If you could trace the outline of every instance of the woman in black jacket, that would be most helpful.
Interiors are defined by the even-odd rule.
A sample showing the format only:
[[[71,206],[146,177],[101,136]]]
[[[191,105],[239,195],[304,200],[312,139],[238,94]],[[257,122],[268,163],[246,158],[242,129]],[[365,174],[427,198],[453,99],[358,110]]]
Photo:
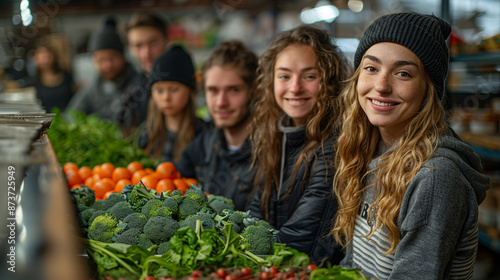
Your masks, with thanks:
[[[337,265],[343,256],[342,252],[327,234],[337,206],[331,190],[334,172],[332,165],[334,156],[333,143],[333,124],[338,114],[333,109],[333,99],[338,95],[349,72],[347,64],[338,48],[332,44],[332,38],[323,30],[309,26],[301,26],[280,34],[269,48],[262,55],[259,62],[260,74],[257,107],[253,118],[251,138],[256,192],[252,199],[249,210],[251,215],[266,220],[278,230],[278,241],[298,250],[309,254],[311,260],[317,263],[326,260]]]

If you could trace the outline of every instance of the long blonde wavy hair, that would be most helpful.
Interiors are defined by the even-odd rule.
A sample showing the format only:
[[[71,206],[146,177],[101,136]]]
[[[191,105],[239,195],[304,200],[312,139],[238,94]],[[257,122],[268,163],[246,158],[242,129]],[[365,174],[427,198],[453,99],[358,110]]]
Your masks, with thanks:
[[[376,156],[379,142],[381,138],[378,128],[372,125],[358,102],[357,86],[362,66],[358,68],[346,87],[337,100],[336,107],[341,111],[339,121],[336,125],[336,129],[340,130],[336,151],[335,165],[336,169],[333,188],[338,200],[338,210],[331,233],[339,244],[345,247],[351,242],[353,237],[356,217],[362,202],[361,197],[362,192],[373,185],[366,186],[366,178],[369,173],[375,173],[376,199],[368,210],[371,228],[364,237],[370,238],[374,232],[384,226],[388,229],[388,237],[392,247],[385,254],[393,254],[400,240],[400,231],[397,224],[400,209],[407,187],[417,173],[432,156],[438,145],[438,137],[446,132],[447,128],[443,106],[436,90],[421,61],[418,67],[423,74],[427,85],[426,96],[418,112],[410,120],[403,134],[394,144],[394,149],[381,156],[379,160],[380,165],[372,170],[368,170],[368,163]]]
[[[310,47],[316,55],[316,65],[321,76],[321,80],[315,106],[308,117],[305,134],[308,143],[299,156],[294,168],[294,173],[303,162],[307,166],[315,161],[314,149],[319,145],[323,146],[324,140],[333,135],[334,120],[338,117],[337,112],[333,107],[333,100],[340,92],[349,74],[349,68],[347,63],[337,46],[332,43],[331,38],[326,31],[310,26],[300,26],[294,29],[283,32],[276,38],[272,44],[261,56],[259,61],[258,94],[256,109],[251,123],[252,165],[255,178],[253,187],[262,189],[261,207],[264,211],[266,219],[269,220],[269,202],[272,190],[279,185],[281,155],[282,149],[282,134],[278,128],[279,119],[284,113],[277,103],[274,96],[274,71],[277,55],[287,47],[293,44],[302,44]],[[304,186],[308,182],[303,182]]]

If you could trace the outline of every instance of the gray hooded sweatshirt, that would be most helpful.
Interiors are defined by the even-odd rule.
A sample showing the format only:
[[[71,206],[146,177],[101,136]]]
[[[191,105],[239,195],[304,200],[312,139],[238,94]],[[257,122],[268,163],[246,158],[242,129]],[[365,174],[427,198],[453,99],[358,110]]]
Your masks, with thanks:
[[[367,209],[373,203],[376,189],[372,186],[363,192],[362,203],[356,219],[353,241],[347,246],[346,255],[341,266],[360,268],[365,275],[371,278],[386,279],[471,279],[478,245],[478,205],[484,200],[489,184],[489,177],[480,173],[482,169],[480,159],[467,144],[452,136],[442,136],[438,147],[433,156],[416,175],[409,185],[404,196],[397,222],[401,239],[394,254],[384,255],[390,247],[386,227],[381,228],[374,233],[370,240],[361,236],[367,234],[370,228]],[[377,166],[378,157],[370,162],[369,167],[371,169]],[[371,174],[367,179],[368,184],[375,182],[375,174]]]

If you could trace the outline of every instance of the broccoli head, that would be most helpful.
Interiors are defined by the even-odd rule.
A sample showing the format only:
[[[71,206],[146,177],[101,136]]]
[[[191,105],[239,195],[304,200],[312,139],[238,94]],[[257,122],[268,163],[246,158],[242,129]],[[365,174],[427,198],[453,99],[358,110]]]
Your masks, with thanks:
[[[208,198],[208,203],[219,215],[225,209],[234,210],[234,204],[232,200],[228,198],[222,197],[224,196],[209,195]]]
[[[168,207],[162,206],[162,207],[158,209],[157,214],[157,216],[168,217],[173,217],[173,211]]]
[[[247,243],[250,244],[248,250],[254,254],[259,255],[268,255],[273,253],[273,247],[274,243],[273,239],[273,235],[271,231],[265,227],[252,225],[246,228],[241,235],[244,239],[243,243]]]
[[[173,190],[171,194],[171,198],[172,198],[179,204],[180,204],[184,197],[182,194],[182,191],[178,190]]]
[[[233,225],[232,229],[237,233],[241,233],[245,226],[243,223],[244,217],[243,218],[243,213],[240,211],[235,211],[227,209],[223,209],[221,213],[217,215],[214,219],[217,222],[216,227],[219,229],[223,229],[226,225],[230,223],[233,224]]]
[[[141,213],[145,215],[149,218],[154,217],[158,215],[158,211],[162,206],[162,201],[161,201],[157,199],[150,199],[142,208]]]
[[[179,220],[183,220],[187,218],[187,217],[195,214],[201,210],[205,205],[201,201],[194,199],[193,198],[189,196],[185,196],[181,203],[179,205],[179,211],[178,216]]]
[[[137,238],[138,240],[138,246],[141,246],[145,248],[149,248],[155,245],[146,235],[147,234],[142,233],[140,234],[139,234]]]
[[[136,212],[141,212],[143,206],[150,200],[156,198],[154,194],[147,189],[140,183],[141,184],[135,185],[131,191],[127,193],[127,197],[128,201],[132,207],[132,209]],[[153,191],[156,193],[155,189]]]
[[[102,206],[102,210],[107,210],[116,204],[120,202],[125,201],[125,197],[123,194],[114,192],[116,193],[113,193],[105,199]]]
[[[169,242],[163,242],[159,244],[156,250],[156,255],[162,255],[168,251],[169,249]]]
[[[208,205],[204,207],[200,209],[201,210],[197,212],[199,213],[203,213],[208,214],[212,217],[213,220],[217,214],[215,210],[209,206]]]
[[[112,242],[113,237],[120,233],[123,229],[120,227],[118,227],[118,223],[114,220],[112,215],[107,214],[96,217],[89,228],[88,235],[91,240],[96,240],[101,242],[110,243]]]
[[[170,197],[166,197],[163,201],[162,207],[168,207],[171,209],[172,213],[173,216],[177,216],[178,214],[179,207],[179,203],[177,202],[175,198]]]
[[[133,213],[134,213],[134,211],[129,203],[125,201],[121,201],[123,202],[119,202],[110,208],[106,211],[114,215],[117,221],[120,220],[122,220],[129,215]]]
[[[208,198],[205,192],[202,191],[201,187],[200,187],[193,185],[192,185],[190,189],[189,189],[185,192],[184,197],[189,196],[195,199],[198,199],[206,203],[208,203]]]
[[[144,232],[149,239],[155,244],[159,244],[163,242],[169,241],[170,239],[180,227],[178,222],[170,217],[164,217],[158,216],[150,218],[144,227]]]
[[[77,204],[82,204],[86,206],[88,206],[92,205],[95,201],[95,194],[93,190],[87,186],[83,185],[82,184],[80,188],[71,189],[70,192],[74,199]]]
[[[132,228],[124,231],[119,234],[118,234],[114,240],[114,242],[132,245],[138,245],[139,240],[138,239],[139,234],[141,234],[141,230],[137,228]]]
[[[86,235],[88,233],[89,221],[95,211],[95,209],[88,207],[82,211],[81,210],[78,214],[78,224],[82,233]]]
[[[214,228],[215,224],[213,218],[210,214],[204,213],[198,213],[188,217],[180,223],[180,228],[187,226],[192,227],[190,228],[194,230],[192,231],[196,231],[196,221],[199,219],[201,223],[204,230],[206,230]]]
[[[104,200],[97,200],[89,207],[91,207],[96,210],[103,210],[103,208]]]
[[[135,228],[140,230],[141,231],[143,230],[144,226],[147,222],[148,219],[144,214],[135,212],[123,218],[123,223],[127,224],[126,225],[126,229],[128,229]]]
[[[98,217],[98,216],[105,215],[106,213],[105,211],[101,210],[95,210],[90,218],[89,217],[88,224],[89,226],[93,223],[94,219]]]

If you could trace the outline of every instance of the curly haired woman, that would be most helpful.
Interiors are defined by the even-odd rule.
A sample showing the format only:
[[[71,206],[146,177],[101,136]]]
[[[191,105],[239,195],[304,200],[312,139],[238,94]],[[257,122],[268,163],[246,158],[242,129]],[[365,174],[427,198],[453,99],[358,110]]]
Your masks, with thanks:
[[[411,13],[399,13],[384,16],[376,20],[364,33],[355,55],[355,73],[339,98],[341,132],[339,136],[336,157],[336,171],[333,188],[338,199],[338,209],[332,234],[340,245],[347,246],[346,257],[340,265],[359,268],[368,277],[382,279],[471,279],[478,243],[478,206],[483,200],[489,185],[488,177],[479,173],[482,169],[479,157],[448,128],[441,100],[443,96],[445,78],[447,74],[449,53],[446,41],[451,31],[449,24],[434,16]]]
[[[334,173],[332,165],[334,155],[333,146],[333,128],[337,113],[333,108],[333,99],[338,95],[349,72],[348,67],[340,51],[332,42],[332,38],[323,30],[309,26],[301,26],[292,30],[281,33],[260,57],[259,96],[253,121],[251,137],[256,191],[249,207],[251,215],[266,220],[279,231],[277,241],[310,255],[311,260],[318,263],[324,259],[337,264],[344,255],[327,235],[337,205],[330,192]]]

